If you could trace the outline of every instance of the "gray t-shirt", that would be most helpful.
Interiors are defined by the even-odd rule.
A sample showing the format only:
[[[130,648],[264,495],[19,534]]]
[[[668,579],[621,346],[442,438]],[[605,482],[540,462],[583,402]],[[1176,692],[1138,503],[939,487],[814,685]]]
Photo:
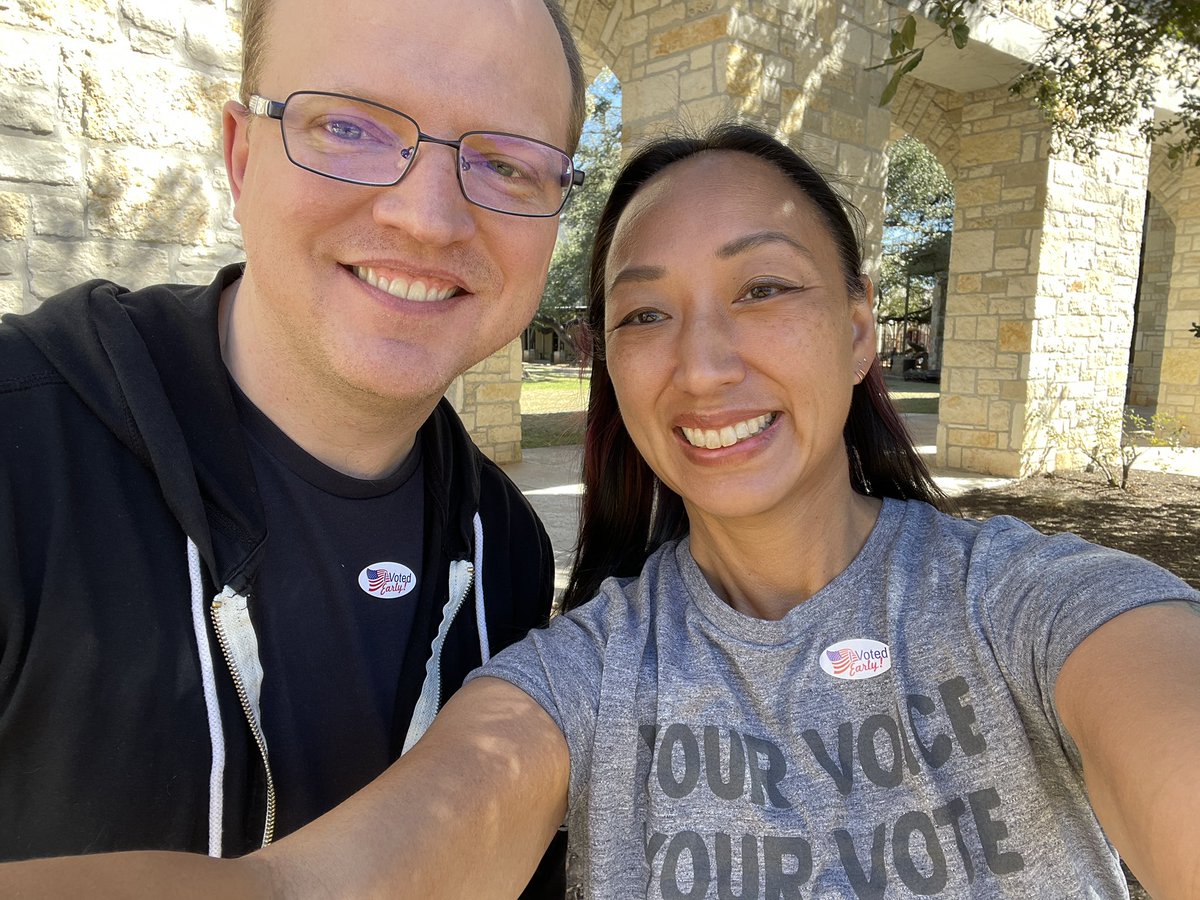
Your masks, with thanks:
[[[691,557],[687,539],[654,553],[637,579],[607,580],[599,596],[498,655],[479,672],[515,683],[549,712],[567,737],[571,762],[568,827],[583,866],[587,896],[598,898],[882,898],[902,896],[1084,898],[1127,896],[1119,865],[1087,802],[1077,752],[1054,707],[1054,681],[1066,657],[1093,629],[1125,610],[1162,599],[1200,600],[1200,594],[1152,563],[1065,535],[1048,537],[1007,516],[981,523],[948,517],[922,503],[886,501],[867,543],[845,572],[778,622],[742,616],[714,595]]]

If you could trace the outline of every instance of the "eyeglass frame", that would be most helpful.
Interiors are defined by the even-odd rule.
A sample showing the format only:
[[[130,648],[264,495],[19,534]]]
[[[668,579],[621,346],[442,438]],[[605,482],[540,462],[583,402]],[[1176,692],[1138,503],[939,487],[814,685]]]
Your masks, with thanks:
[[[470,204],[496,213],[526,218],[551,218],[560,214],[576,187],[583,186],[586,172],[575,167],[573,159],[565,150],[547,142],[516,133],[485,130],[474,130],[462,133],[457,139],[442,139],[423,132],[416,120],[404,112],[377,102],[356,96],[334,92],[310,90],[292,91],[283,101],[270,100],[258,94],[251,94],[245,107],[250,115],[278,120],[285,155],[292,164],[301,169],[336,181],[368,187],[392,187],[400,183],[412,168],[422,141],[454,148],[456,152],[456,179],[463,197]],[[395,114],[412,123],[418,133],[412,149],[412,157],[396,179],[388,183],[367,182],[330,174],[299,162],[291,154],[283,121],[287,105],[296,95],[312,95],[337,98],[364,104]],[[492,207],[473,199],[468,195],[462,180],[462,141],[476,134],[515,138],[555,150],[564,156],[571,167],[571,178],[559,207],[551,213],[515,212]]]

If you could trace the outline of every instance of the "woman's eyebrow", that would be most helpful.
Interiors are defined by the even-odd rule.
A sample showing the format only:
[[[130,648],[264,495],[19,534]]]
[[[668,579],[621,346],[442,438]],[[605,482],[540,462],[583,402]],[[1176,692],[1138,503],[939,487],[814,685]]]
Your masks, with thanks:
[[[809,249],[785,232],[768,230],[753,233],[733,240],[721,246],[717,251],[716,255],[720,258],[729,258],[748,251],[762,245],[772,243],[783,243],[812,260],[814,256]]]
[[[639,266],[629,266],[617,273],[607,287],[607,291],[611,292],[616,286],[624,282],[643,283],[662,279],[666,274],[665,268],[660,266],[646,265]]]

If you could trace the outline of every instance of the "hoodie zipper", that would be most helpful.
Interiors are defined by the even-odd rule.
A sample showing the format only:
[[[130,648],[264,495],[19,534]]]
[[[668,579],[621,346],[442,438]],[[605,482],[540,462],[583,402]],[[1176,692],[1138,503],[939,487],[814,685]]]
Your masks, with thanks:
[[[235,658],[225,621],[229,616],[245,617],[245,623],[232,623],[249,629],[253,641],[253,632],[249,620],[246,597],[237,593],[233,588],[226,586],[220,595],[214,598],[211,606],[213,626],[224,658],[231,676],[242,708],[261,756],[266,775],[266,811],[262,847],[266,846],[273,841],[276,815],[276,796],[265,738],[255,705],[251,700],[241,668]]]
[[[474,582],[475,567],[470,561],[457,560],[450,563],[448,600],[443,609],[443,616],[430,650],[430,656],[426,663],[426,677],[420,694],[416,703],[401,754],[407,753],[428,728],[439,708],[442,676],[442,648],[450,628]]]

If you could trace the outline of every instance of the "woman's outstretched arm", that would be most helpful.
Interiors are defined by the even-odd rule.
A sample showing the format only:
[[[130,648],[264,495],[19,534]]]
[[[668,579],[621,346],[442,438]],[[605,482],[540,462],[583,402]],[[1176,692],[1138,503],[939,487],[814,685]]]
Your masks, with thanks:
[[[518,688],[497,679],[482,678],[468,684],[453,697],[418,744],[378,779],[328,814],[269,848],[238,860],[213,860],[194,855],[157,852],[125,853],[37,861],[0,866],[0,896],[26,898],[85,896],[100,898],[154,897],[159,898],[263,897],[515,898],[523,889],[565,814],[570,759],[563,734],[546,712]]]
[[[1060,715],[1081,753],[1090,800],[1103,829],[1139,880],[1157,900],[1200,897],[1200,817],[1195,813],[1200,803],[1200,605],[1180,602],[1152,604],[1121,614],[1093,632],[1067,657],[1054,691]]]

